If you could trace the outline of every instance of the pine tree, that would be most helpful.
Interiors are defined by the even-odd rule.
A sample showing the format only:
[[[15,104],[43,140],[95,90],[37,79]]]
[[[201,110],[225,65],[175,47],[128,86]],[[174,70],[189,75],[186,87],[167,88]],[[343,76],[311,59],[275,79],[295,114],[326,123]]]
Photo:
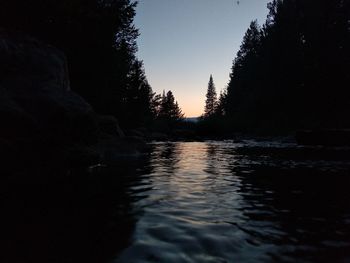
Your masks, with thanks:
[[[343,84],[350,81],[348,70],[350,66],[349,54],[350,50],[350,32],[349,28],[350,14],[350,2],[342,0],[312,0],[308,1],[296,0],[274,0],[268,5],[270,13],[261,31],[255,21],[252,22],[244,37],[241,47],[234,61],[230,78],[225,109],[230,122],[234,125],[235,129],[285,129],[312,128],[317,129],[326,127],[345,128],[350,127],[348,86]]]
[[[245,34],[241,45],[236,57],[233,61],[233,65],[231,70],[230,78],[227,89],[227,93],[225,107],[225,111],[229,116],[235,115],[243,108],[251,108],[255,106],[252,102],[255,98],[255,92],[252,91],[259,85],[260,73],[257,69],[260,54],[262,34],[256,19],[251,23]]]
[[[180,121],[184,119],[184,114],[182,112],[181,108],[179,106],[177,101],[175,101],[175,103],[172,109],[171,115],[173,120]]]
[[[165,91],[163,91],[163,94],[161,99],[159,113],[158,117],[163,120],[172,122],[175,121],[179,121],[183,119],[184,115],[178,105],[177,101],[175,101],[175,97],[171,91],[168,91],[165,95]]]
[[[225,116],[226,114],[225,107],[226,109],[227,95],[227,89],[226,89],[222,91],[221,90],[215,111],[216,116]]]
[[[212,116],[215,112],[217,104],[217,96],[213,79],[212,75],[210,75],[207,92],[206,96],[205,109],[204,117],[208,117]]]
[[[162,96],[159,94],[153,93],[150,104],[151,104],[151,110],[153,118],[154,119],[155,119],[159,116],[162,99]]]
[[[143,62],[135,59],[128,76],[128,82],[124,89],[123,98],[124,98],[121,104],[124,115],[123,121],[125,125],[129,126],[129,127],[134,125],[138,126],[142,125],[146,125],[152,121],[155,117],[152,102],[153,98],[155,95],[152,90],[152,89],[147,80],[144,69]]]

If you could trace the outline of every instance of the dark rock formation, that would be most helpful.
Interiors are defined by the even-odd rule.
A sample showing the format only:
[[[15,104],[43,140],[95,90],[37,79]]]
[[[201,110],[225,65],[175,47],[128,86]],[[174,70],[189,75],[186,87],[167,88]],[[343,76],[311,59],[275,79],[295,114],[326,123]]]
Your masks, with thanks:
[[[107,145],[109,140],[123,140],[124,135],[115,118],[110,116],[98,116],[89,104],[81,97],[70,89],[67,61],[65,55],[60,51],[33,38],[16,33],[0,32],[0,119],[1,123],[0,136],[0,146],[4,146],[3,149],[10,149],[18,158],[21,154],[23,158],[33,162],[33,158],[57,159],[60,155],[67,163],[82,164],[97,163],[105,154],[102,145]],[[9,158],[10,150],[1,150],[0,156]],[[114,147],[115,152],[119,150]]]
[[[44,44],[32,38],[15,33],[0,32],[0,115],[1,125],[0,136],[1,140],[12,147],[20,153],[32,156],[42,152],[46,157],[48,152],[52,153],[62,148],[73,148],[77,145],[92,145],[98,141],[98,127],[94,115],[94,111],[88,103],[70,89],[67,62],[63,53],[55,48]]]
[[[103,262],[109,260],[117,250],[127,245],[128,238],[133,228],[133,218],[129,216],[128,197],[123,185],[123,180],[114,175],[129,173],[133,175],[136,169],[134,159],[125,167],[114,166],[113,172],[106,172],[101,168],[86,168],[101,161],[114,163],[127,154],[134,154],[146,144],[129,140],[123,133],[114,117],[97,115],[86,101],[70,89],[66,58],[62,52],[35,39],[17,34],[0,32],[0,193],[2,204],[2,217],[0,245],[4,251],[0,256],[0,262]]]

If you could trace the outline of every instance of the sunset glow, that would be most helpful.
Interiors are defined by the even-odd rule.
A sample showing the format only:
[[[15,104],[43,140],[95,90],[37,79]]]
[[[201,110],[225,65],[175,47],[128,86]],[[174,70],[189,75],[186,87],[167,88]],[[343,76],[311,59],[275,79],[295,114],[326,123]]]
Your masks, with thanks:
[[[226,87],[233,60],[242,40],[243,36],[251,21],[257,18],[261,25],[265,20],[268,11],[267,6],[268,0],[242,0],[238,6],[235,1],[229,0],[214,1],[210,0],[196,0],[192,1],[176,0],[140,0],[138,5],[135,23],[141,34],[138,40],[139,51],[138,56],[144,61],[147,77],[154,91],[160,93],[164,90],[172,90],[180,106],[187,117],[199,116],[203,113],[206,90],[210,74],[213,75],[217,93]]]

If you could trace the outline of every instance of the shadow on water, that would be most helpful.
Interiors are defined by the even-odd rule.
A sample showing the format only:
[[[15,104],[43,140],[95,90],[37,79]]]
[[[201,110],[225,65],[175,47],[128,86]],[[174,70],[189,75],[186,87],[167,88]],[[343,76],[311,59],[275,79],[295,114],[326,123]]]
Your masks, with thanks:
[[[172,174],[176,172],[178,162],[180,161],[181,157],[181,148],[179,144],[168,142],[170,143],[158,144],[154,149],[152,157],[153,160],[157,160],[155,166],[159,165],[160,166],[165,169],[165,172],[169,173],[167,174]]]
[[[148,156],[137,160],[133,159],[111,167],[97,167],[93,169],[76,169],[70,170],[62,168],[58,165],[54,167],[43,167],[16,169],[7,176],[2,178],[0,191],[1,195],[1,250],[0,261],[12,263],[23,262],[107,262],[129,244],[131,235],[134,229],[136,219],[132,212],[131,204],[133,201],[126,189],[148,166]]]
[[[235,225],[246,234],[246,242],[252,247],[270,247],[266,253],[268,257],[267,261],[274,262],[345,262],[350,259],[349,249],[350,245],[350,194],[349,189],[350,183],[349,170],[350,166],[349,149],[289,147],[239,147],[234,150],[234,155],[238,161],[231,172],[240,178],[241,182],[239,193],[243,198],[245,205],[241,208],[245,221]]]
[[[218,156],[217,157],[218,151],[218,146],[214,144],[208,144],[207,147],[206,151],[207,155],[206,157],[208,161],[207,167],[205,171],[209,174],[213,175],[214,176],[218,175],[219,172],[218,169],[219,168],[217,160]]]

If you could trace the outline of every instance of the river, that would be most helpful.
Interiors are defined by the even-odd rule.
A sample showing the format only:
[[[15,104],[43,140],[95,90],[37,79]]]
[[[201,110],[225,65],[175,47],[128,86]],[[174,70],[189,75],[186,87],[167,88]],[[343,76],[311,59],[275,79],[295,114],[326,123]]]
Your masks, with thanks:
[[[350,161],[349,150],[340,148],[302,147],[290,142],[281,142],[246,140],[241,142],[223,141],[154,143],[150,160],[147,166],[138,170],[138,179],[128,186],[128,192],[132,198],[132,208],[137,221],[129,246],[113,262],[298,262],[350,262]]]
[[[177,142],[156,142],[150,144],[150,153],[138,158],[126,158],[108,166],[100,166],[88,169],[67,169],[59,165],[24,167],[18,165],[11,176],[3,175],[0,191],[2,203],[1,245],[0,262],[25,262],[73,262],[98,263],[197,262],[205,263],[210,262],[299,262],[350,262],[350,148],[301,147],[292,142],[274,139],[269,141],[249,140],[233,141]]]

